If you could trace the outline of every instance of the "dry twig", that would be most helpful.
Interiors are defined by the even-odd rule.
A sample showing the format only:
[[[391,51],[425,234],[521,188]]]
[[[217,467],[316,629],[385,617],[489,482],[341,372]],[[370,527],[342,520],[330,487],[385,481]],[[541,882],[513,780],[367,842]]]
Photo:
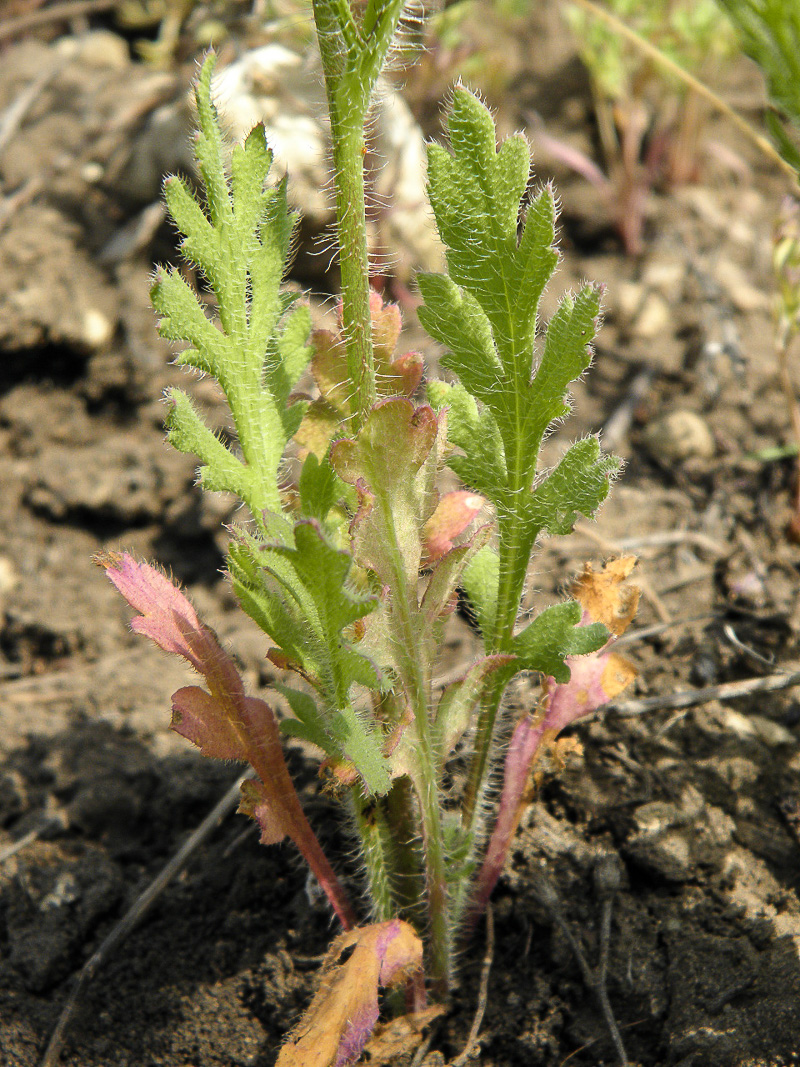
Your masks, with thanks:
[[[605,710],[621,716],[631,716],[653,711],[687,708],[703,704],[715,700],[725,701],[767,692],[774,692],[800,684],[800,669],[789,672],[779,672],[767,677],[754,678],[691,690],[687,690],[640,699],[635,699],[606,705]]]
[[[65,819],[58,815],[49,815],[42,819],[41,823],[29,831],[16,841],[0,850],[0,864],[5,862],[44,834],[65,827],[66,823]]]
[[[465,1047],[456,1059],[451,1062],[450,1067],[463,1067],[468,1062],[477,1043],[480,1030],[484,1015],[488,997],[488,982],[494,954],[494,929],[493,910],[489,902],[485,910],[486,922],[486,949],[481,970],[478,999],[475,1014]]]

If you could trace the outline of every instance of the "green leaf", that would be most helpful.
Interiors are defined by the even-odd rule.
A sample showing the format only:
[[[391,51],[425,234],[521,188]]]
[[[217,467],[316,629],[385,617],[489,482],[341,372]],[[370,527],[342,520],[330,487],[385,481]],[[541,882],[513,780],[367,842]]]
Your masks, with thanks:
[[[510,651],[518,657],[518,669],[537,671],[553,677],[560,684],[568,682],[570,677],[569,667],[563,662],[567,656],[590,653],[599,649],[606,643],[610,635],[606,627],[601,622],[580,626],[582,610],[578,601],[568,601],[548,607],[514,638]]]
[[[448,409],[448,439],[455,447],[447,462],[466,485],[492,500],[497,511],[499,559],[492,596],[480,596],[476,607],[489,650],[508,649],[530,554],[539,532],[568,533],[579,512],[591,517],[607,494],[609,478],[619,466],[601,455],[596,443],[580,442],[569,451],[556,472],[537,486],[539,452],[547,431],[570,412],[568,387],[587,370],[600,307],[600,288],[591,285],[565,296],[542,337],[538,362],[535,358],[539,301],[559,259],[554,244],[556,210],[553,192],[545,187],[525,205],[531,156],[524,138],[514,136],[497,147],[494,123],[488,110],[464,88],[455,90],[449,124],[451,152],[432,145],[429,158],[430,197],[440,234],[446,245],[449,276],[424,275],[419,282],[424,303],[418,312],[421,323],[447,350],[441,363],[459,377],[456,385],[431,384],[428,395],[436,410]],[[473,563],[464,576],[468,582]]]
[[[205,424],[194,408],[188,396],[179,389],[169,389],[166,395],[172,405],[165,421],[169,440],[177,450],[197,455],[203,463],[199,473],[200,484],[207,490],[232,492],[244,499],[249,491],[249,472],[247,467],[235,456]]]
[[[296,661],[333,704],[346,701],[350,685],[367,677],[373,686],[380,689],[381,681],[369,660],[357,668],[358,677],[353,677],[354,661],[349,654],[352,648],[341,632],[373,611],[377,603],[376,596],[356,592],[349,579],[353,561],[349,553],[338,548],[331,542],[316,519],[301,519],[294,524],[291,542],[266,544],[240,530],[230,550],[231,572],[235,589],[245,608],[290,660]],[[354,652],[355,659],[364,659]]]
[[[283,720],[279,723],[282,734],[299,738],[312,744],[333,758],[340,758],[342,754],[339,748],[332,740],[324,717],[313,698],[306,694],[282,685],[274,684],[273,686],[288,702],[296,718]]]
[[[496,350],[491,325],[479,303],[469,290],[460,289],[452,279],[445,275],[421,274],[417,279],[420,292],[425,302],[419,313],[420,321],[430,335],[448,346],[451,354],[446,357],[446,365],[457,373],[463,386],[475,397],[485,403],[493,403],[503,372],[503,367]]]
[[[428,386],[428,395],[435,410],[440,411],[446,408],[448,412],[448,437],[463,453],[449,456],[448,464],[464,483],[496,503],[500,500],[502,491],[508,482],[508,473],[505,462],[505,450],[495,418],[487,407],[479,407],[474,397],[459,383],[452,385],[440,382],[431,382]]]
[[[300,507],[304,516],[324,521],[327,517],[337,498],[337,477],[327,460],[320,461],[312,451],[304,461],[299,480]]]
[[[555,469],[533,492],[528,500],[527,521],[538,530],[545,530],[552,535],[566,535],[572,532],[578,513],[590,518],[608,494],[610,479],[619,472],[622,463],[614,457],[602,455],[598,440],[592,436],[573,444]]]
[[[476,617],[478,625],[485,638],[492,634],[496,618],[499,577],[499,560],[496,550],[487,545],[480,549],[467,565],[462,575],[461,583]]]
[[[456,374],[466,395],[452,389],[446,399],[450,409],[450,439],[465,452],[452,458],[451,465],[469,485],[490,496],[498,505],[509,506],[508,495],[532,488],[541,443],[548,426],[568,413],[567,386],[587,369],[599,306],[599,289],[587,285],[576,297],[565,296],[546,333],[541,360],[533,376],[533,344],[536,333],[539,298],[558,261],[554,247],[555,206],[552,192],[545,188],[530,202],[519,235],[520,202],[526,191],[530,161],[527,144],[516,137],[496,148],[494,124],[488,111],[465,89],[456,89],[449,126],[452,154],[432,145],[430,159],[430,195],[439,231],[447,246],[448,276],[425,275],[418,280],[424,301],[418,317],[429,333],[449,350],[442,363]]]
[[[377,598],[357,592],[350,581],[353,557],[333,545],[316,519],[300,519],[294,524],[291,543],[264,544],[242,532],[230,550],[230,569],[234,588],[243,607],[321,694],[325,717],[311,716],[308,703],[299,702],[305,738],[312,740],[313,730],[318,732],[314,743],[328,751],[332,743],[336,751],[354,764],[369,791],[378,795],[389,788],[388,770],[381,750],[382,738],[374,723],[365,721],[351,706],[350,691],[354,684],[380,690],[384,682],[374,663],[360,652],[342,632],[375,609]],[[321,744],[320,728],[328,739],[328,748]]]
[[[210,320],[200,298],[176,270],[160,270],[152,291],[152,302],[161,316],[159,330],[165,338],[189,343],[177,361],[216,377],[229,403],[239,442],[239,457],[210,432],[187,402],[176,401],[169,434],[176,448],[198,454],[203,462],[203,485],[209,488],[229,488],[242,498],[260,524],[263,511],[280,511],[279,473],[286,445],[299,426],[306,404],[290,401],[292,391],[309,359],[310,314],[306,308],[292,308],[293,300],[280,292],[297,216],[288,210],[285,179],[273,188],[267,186],[272,160],[262,125],[253,129],[242,145],[234,147],[228,174],[219,120],[211,97],[211,79],[215,60],[213,54],[205,60],[195,91],[200,129],[194,145],[202,180],[204,204],[199,203],[182,180],[173,177],[166,182],[165,195],[170,213],[183,237],[181,248],[186,259],[200,269],[217,299],[219,325]]]

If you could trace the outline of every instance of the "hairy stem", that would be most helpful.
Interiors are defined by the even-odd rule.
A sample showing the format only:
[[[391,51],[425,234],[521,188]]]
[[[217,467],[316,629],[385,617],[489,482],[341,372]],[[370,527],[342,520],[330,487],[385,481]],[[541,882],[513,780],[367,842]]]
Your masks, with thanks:
[[[346,344],[349,375],[355,391],[353,402],[356,430],[362,425],[376,398],[371,318],[369,308],[369,261],[367,244],[364,175],[364,155],[363,114],[356,126],[350,118],[345,122],[332,123],[334,177],[342,295],[342,323]]]
[[[415,801],[412,785],[408,777],[403,776],[396,780],[387,796],[379,799],[384,806],[395,849],[396,898],[400,915],[417,926],[423,925],[425,921],[424,899],[425,895],[425,885],[422,854],[419,846],[417,822],[415,816]]]
[[[451,960],[451,943],[446,880],[445,853],[438,784],[429,726],[429,712],[431,693],[430,663],[425,658],[426,649],[420,646],[418,629],[415,625],[415,589],[409,582],[392,517],[391,501],[378,494],[378,505],[387,517],[386,536],[389,541],[393,565],[392,596],[392,624],[395,630],[397,647],[404,650],[400,664],[414,716],[418,742],[413,779],[420,811],[431,945],[431,975],[435,993],[443,998],[449,990]]]
[[[504,652],[509,650],[513,637],[520,599],[530,556],[529,539],[523,535],[520,517],[516,511],[510,511],[505,517],[499,517],[499,583],[496,612],[493,632],[486,639],[486,653]],[[473,754],[469,769],[462,808],[463,827],[472,834],[480,799],[485,789],[492,743],[497,715],[508,679],[503,678],[487,686],[480,708]]]
[[[369,263],[367,241],[364,177],[365,139],[364,124],[372,93],[402,12],[403,0],[371,0],[366,9],[363,24],[359,26],[346,0],[312,0],[319,42],[330,115],[338,239],[340,257],[343,331],[345,336],[349,375],[354,387],[353,403],[355,431],[362,425],[376,398],[372,329],[369,307]]]
[[[360,784],[351,789],[352,805],[356,828],[359,836],[366,869],[373,921],[383,921],[396,917],[396,908],[392,883],[392,855],[393,849],[391,831],[380,803],[373,805],[363,798]]]

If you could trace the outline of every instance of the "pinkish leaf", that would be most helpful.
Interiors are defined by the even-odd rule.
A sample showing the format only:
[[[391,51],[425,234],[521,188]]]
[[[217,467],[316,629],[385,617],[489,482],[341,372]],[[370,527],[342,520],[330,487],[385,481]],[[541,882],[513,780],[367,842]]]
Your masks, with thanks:
[[[379,392],[383,395],[403,395],[409,398],[418,387],[422,378],[424,367],[424,361],[421,354],[411,351],[388,364],[386,371],[381,373],[378,382]]]
[[[246,749],[241,737],[228,717],[220,713],[223,709],[217,700],[199,686],[187,686],[176,691],[172,697],[173,713],[171,727],[174,731],[199,747],[203,755],[223,759],[246,760]]]
[[[467,491],[460,490],[445,494],[440,500],[433,514],[426,523],[423,532],[425,562],[432,562],[439,559],[453,548],[453,539],[459,536],[479,513],[487,501],[481,496]]]
[[[634,616],[638,602],[639,589],[622,585],[636,564],[633,556],[609,561],[600,573],[595,573],[589,563],[585,565],[583,573],[572,585],[570,591],[583,607],[581,626],[602,622],[614,635],[601,650],[582,656],[568,656],[565,661],[570,669],[570,681],[560,684],[551,676],[543,680],[544,697],[536,714],[525,714],[515,727],[505,759],[503,784],[497,820],[477,879],[473,904],[473,916],[478,916],[487,903],[505,863],[507,853],[525,807],[532,768],[542,752],[567,725],[591,713],[617,696],[635,677],[636,671],[629,662],[611,650],[614,638],[624,632]]]
[[[247,815],[257,822],[261,830],[260,841],[264,844],[278,844],[288,833],[281,811],[277,809],[274,801],[272,785],[269,790],[260,780],[247,779],[242,784],[241,790],[242,796],[238,812]]]
[[[305,816],[284,760],[275,714],[263,700],[246,696],[242,679],[231,657],[224,651],[213,632],[201,622],[187,597],[160,571],[125,554],[106,554],[97,558],[116,587],[139,614],[131,622],[133,630],[148,636],[164,650],[183,656],[206,679],[210,692],[198,686],[181,687],[173,696],[173,729],[199,747],[206,756],[248,761],[261,781],[244,783],[242,808],[260,823],[264,842],[273,843],[290,836],[321,884],[346,930],[355,920],[345,894]],[[257,792],[258,802],[251,802]]]
[[[503,784],[497,819],[475,885],[472,904],[472,915],[473,921],[483,912],[506,862],[508,851],[522,815],[531,767],[541,742],[544,731],[543,722],[533,715],[527,713],[516,725],[505,758]]]
[[[398,305],[390,303],[385,304],[380,294],[371,289],[369,299],[373,344],[376,362],[381,363],[386,363],[390,361],[397,345],[402,327],[402,317]]]
[[[349,397],[351,389],[346,358],[346,349],[341,336],[326,330],[314,330],[311,336],[311,342],[314,349],[314,354],[311,364],[312,375],[320,391],[321,397],[330,404],[332,408],[343,415],[349,413]]]
[[[572,674],[568,683],[558,684],[551,676],[545,679],[546,712],[543,722],[545,728],[558,733],[571,723],[591,713],[610,701],[626,688],[636,675],[636,671],[628,661],[610,650],[610,642],[603,649],[585,656],[569,656],[566,660]]]

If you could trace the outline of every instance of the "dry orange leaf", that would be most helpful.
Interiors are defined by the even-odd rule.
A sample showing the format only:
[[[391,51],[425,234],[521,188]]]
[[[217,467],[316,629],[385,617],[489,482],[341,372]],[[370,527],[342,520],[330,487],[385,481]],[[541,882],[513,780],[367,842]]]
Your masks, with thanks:
[[[400,1016],[376,1027],[376,1031],[363,1051],[368,1057],[369,1067],[391,1067],[398,1057],[412,1053],[418,1048],[422,1040],[423,1031],[437,1018],[444,1014],[446,1010],[443,1005],[432,1005],[422,1010]]]
[[[616,637],[624,633],[636,614],[640,592],[637,586],[622,586],[623,581],[628,578],[635,566],[637,559],[633,556],[628,556],[607,562],[601,572],[595,572],[591,564],[586,563],[582,574],[572,583],[570,592],[577,599],[592,622],[602,622]]]
[[[346,1067],[358,1059],[378,1020],[378,989],[400,984],[422,968],[422,943],[410,925],[402,920],[396,919],[355,929],[337,938],[327,956],[323,968],[322,984],[297,1028],[281,1050],[275,1067]]]

